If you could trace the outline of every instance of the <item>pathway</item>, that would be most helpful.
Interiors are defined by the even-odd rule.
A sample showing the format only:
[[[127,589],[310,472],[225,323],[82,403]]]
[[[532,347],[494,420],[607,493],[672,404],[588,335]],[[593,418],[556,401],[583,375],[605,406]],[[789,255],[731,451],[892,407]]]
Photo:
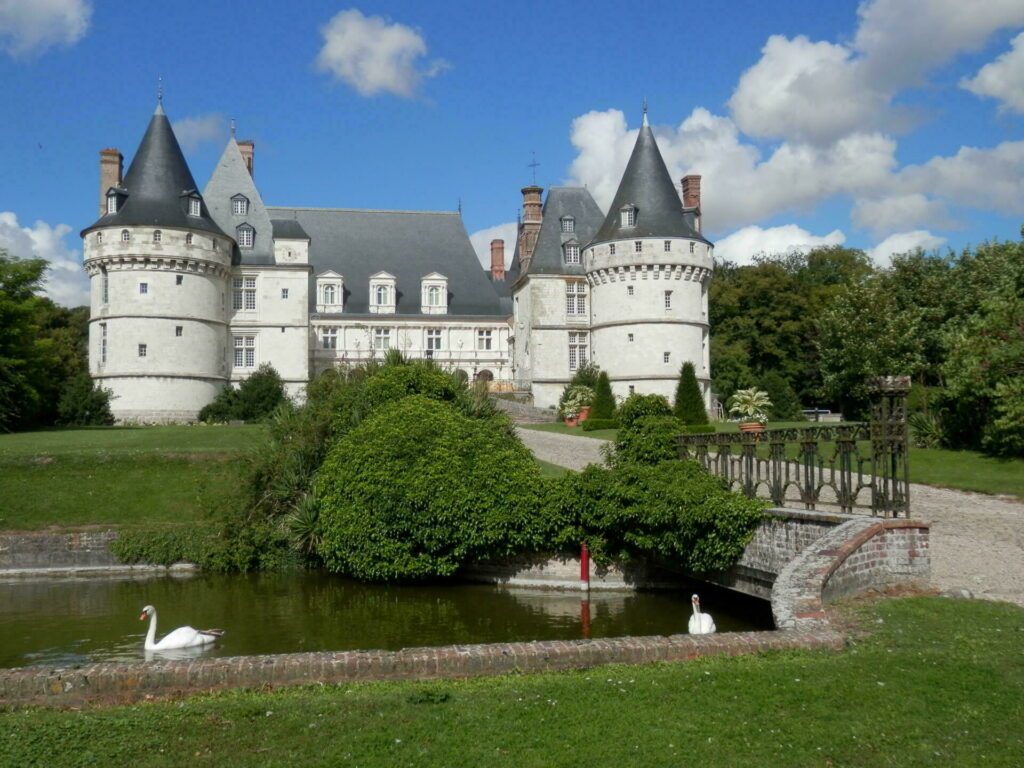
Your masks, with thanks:
[[[911,486],[911,504],[915,518],[931,523],[932,582],[939,589],[966,588],[979,597],[1012,602],[1024,606],[1024,504],[1010,497],[979,494],[915,484]],[[602,463],[601,448],[605,441],[584,437],[519,429],[518,434],[540,460],[578,470],[590,463]]]

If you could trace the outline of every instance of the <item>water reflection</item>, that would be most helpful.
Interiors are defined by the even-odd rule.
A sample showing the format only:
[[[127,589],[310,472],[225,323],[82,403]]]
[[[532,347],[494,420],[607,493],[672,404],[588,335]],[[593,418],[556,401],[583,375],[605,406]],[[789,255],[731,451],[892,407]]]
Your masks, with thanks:
[[[573,592],[554,592],[470,584],[368,585],[320,573],[287,574],[140,576],[109,578],[65,578],[0,582],[0,667],[45,664],[73,665],[92,661],[167,658],[143,653],[146,624],[138,621],[140,607],[151,603],[159,609],[158,638],[182,625],[224,627],[226,635],[214,648],[190,650],[207,656],[382,648],[387,649],[432,645],[685,633],[692,587],[683,584],[679,590],[633,593],[592,593],[587,600]],[[721,631],[771,628],[770,609],[766,603],[701,585],[702,600]]]

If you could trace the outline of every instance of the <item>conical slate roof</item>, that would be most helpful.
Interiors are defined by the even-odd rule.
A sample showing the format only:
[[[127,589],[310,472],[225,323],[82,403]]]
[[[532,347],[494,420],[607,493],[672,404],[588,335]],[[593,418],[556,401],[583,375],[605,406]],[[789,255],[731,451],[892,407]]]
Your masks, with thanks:
[[[237,240],[236,234],[239,227],[245,223],[254,229],[253,247],[235,251],[243,264],[275,264],[273,243],[274,229],[260,194],[248,169],[235,138],[231,137],[203,193],[204,203],[208,208],[210,215],[221,229]],[[243,215],[234,213],[233,199],[240,194],[248,200],[248,212]]]
[[[682,207],[682,203],[659,150],[652,130],[645,121],[639,132],[636,143],[611,206],[603,223],[592,243],[643,237],[690,238],[707,242],[689,223]],[[621,208],[631,204],[637,208],[636,226],[626,227],[621,226]]]
[[[158,104],[144,136],[121,185],[124,192],[116,213],[105,215],[84,231],[83,235],[95,228],[117,226],[149,226],[201,230],[223,235],[222,231],[211,218],[205,204],[201,203],[201,216],[188,216],[188,195],[198,195],[196,185],[162,105]]]

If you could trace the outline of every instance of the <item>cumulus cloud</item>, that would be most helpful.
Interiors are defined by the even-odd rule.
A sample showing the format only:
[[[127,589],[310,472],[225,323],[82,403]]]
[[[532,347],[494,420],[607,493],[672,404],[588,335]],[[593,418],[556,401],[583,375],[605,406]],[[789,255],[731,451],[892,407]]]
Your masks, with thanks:
[[[947,240],[943,237],[937,236],[926,230],[915,230],[891,235],[869,250],[868,254],[877,265],[885,267],[891,264],[893,255],[900,254],[921,249],[928,251],[941,247]]]
[[[858,8],[859,24],[851,44],[813,42],[803,35],[790,39],[778,34],[770,37],[762,50],[762,57],[742,75],[728,105],[740,130],[752,136],[827,143],[852,133],[883,129],[900,130],[911,124],[911,115],[891,103],[899,90],[922,84],[927,73],[963,52],[978,49],[997,30],[1024,24],[1024,5],[1017,0],[993,0],[983,3],[964,3],[960,0],[869,0]]]
[[[15,58],[39,55],[52,47],[72,45],[82,38],[87,31],[92,11],[91,4],[85,0],[0,0],[0,48]]]
[[[747,226],[717,241],[715,245],[715,257],[741,265],[752,264],[755,256],[783,255],[807,251],[815,247],[824,246],[842,245],[846,239],[845,235],[837,229],[823,236],[817,236],[794,224],[789,224],[765,229],[759,226]]]
[[[215,113],[191,116],[175,121],[172,126],[179,143],[185,151],[193,151],[203,144],[209,142],[219,142],[225,140],[227,135],[227,128],[226,121],[223,115]]]
[[[503,239],[505,243],[505,267],[509,266],[514,254],[517,232],[517,222],[507,222],[477,231],[470,235],[470,240],[482,265],[486,268],[490,269],[490,242],[494,239]]]
[[[414,96],[422,81],[435,76],[451,66],[441,58],[422,62],[427,53],[427,46],[423,37],[414,29],[379,16],[365,16],[355,8],[337,13],[321,30],[325,42],[316,59],[317,67],[351,86],[364,97],[384,92],[407,98]]]
[[[852,212],[853,221],[859,226],[868,229],[880,235],[889,234],[908,227],[931,225],[943,225],[947,227],[952,223],[945,203],[918,192],[855,200]]]
[[[22,258],[42,258],[49,263],[43,292],[56,302],[68,306],[88,305],[89,301],[88,279],[82,267],[80,252],[67,246],[63,238],[72,231],[68,225],[60,224],[52,227],[45,222],[38,221],[30,227],[20,225],[15,213],[3,210],[0,214],[0,247],[10,255]]]
[[[965,78],[960,81],[960,86],[979,96],[995,98],[1001,102],[1000,109],[1024,113],[1024,32],[1015,37],[1011,43],[1011,49],[980,69],[973,78]]]

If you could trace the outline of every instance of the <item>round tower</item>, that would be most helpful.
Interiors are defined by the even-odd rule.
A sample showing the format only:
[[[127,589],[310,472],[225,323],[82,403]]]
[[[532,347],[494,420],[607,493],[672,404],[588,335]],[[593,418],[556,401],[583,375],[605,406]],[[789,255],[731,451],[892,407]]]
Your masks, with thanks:
[[[90,277],[90,372],[97,383],[113,392],[111,409],[118,422],[172,422],[194,420],[200,409],[214,398],[227,382],[227,294],[234,242],[214,223],[198,190],[162,106],[158,105],[124,179],[119,178],[120,158],[115,149],[101,152],[101,217],[82,233],[85,269]]]
[[[591,292],[592,359],[609,375],[616,396],[626,397],[632,392],[664,395],[672,402],[682,363],[693,362],[707,405],[710,401],[710,382],[707,290],[713,269],[712,244],[699,233],[699,198],[694,198],[693,188],[699,189],[699,177],[689,177],[687,207],[680,199],[663,160],[646,118],[608,214],[600,230],[584,251],[584,263]]]

